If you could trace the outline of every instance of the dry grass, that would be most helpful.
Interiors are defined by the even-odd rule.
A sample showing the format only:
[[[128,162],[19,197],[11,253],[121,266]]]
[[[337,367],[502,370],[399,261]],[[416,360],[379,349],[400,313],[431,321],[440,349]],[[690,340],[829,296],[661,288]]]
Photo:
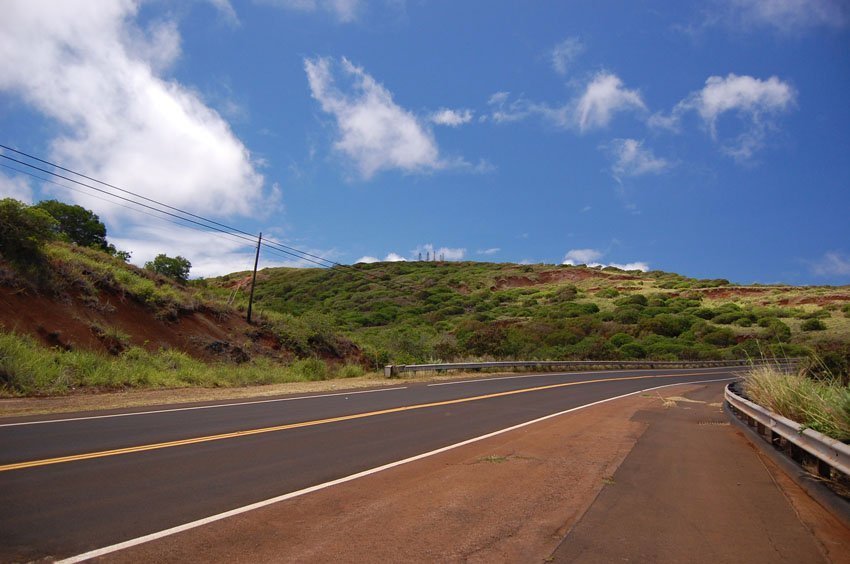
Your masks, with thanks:
[[[843,386],[837,381],[820,381],[807,377],[803,372],[793,373],[785,373],[774,365],[754,366],[744,378],[744,391],[751,400],[760,405],[807,427],[844,442],[850,441],[850,388]]]

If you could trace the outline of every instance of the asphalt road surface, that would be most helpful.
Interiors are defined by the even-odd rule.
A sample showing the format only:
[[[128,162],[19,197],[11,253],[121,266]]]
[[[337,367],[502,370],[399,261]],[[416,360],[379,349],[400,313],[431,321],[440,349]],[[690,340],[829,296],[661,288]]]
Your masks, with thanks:
[[[50,420],[0,420],[0,561],[24,561],[46,557],[67,558],[343,477],[586,404],[664,385],[734,378],[734,369],[695,369],[525,375],[394,387],[373,390],[155,409],[142,411],[55,417]]]

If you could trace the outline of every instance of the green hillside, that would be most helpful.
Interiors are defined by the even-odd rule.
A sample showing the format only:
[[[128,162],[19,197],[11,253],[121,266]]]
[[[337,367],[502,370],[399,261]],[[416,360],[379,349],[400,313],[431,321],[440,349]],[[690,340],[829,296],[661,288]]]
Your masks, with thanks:
[[[850,287],[737,286],[725,280],[697,280],[671,273],[626,271],[575,266],[498,264],[471,262],[399,262],[356,265],[350,268],[316,269],[271,268],[260,271],[255,294],[257,312],[278,321],[277,326],[298,328],[306,323],[335,327],[361,346],[366,356],[380,364],[480,358],[507,359],[721,359],[763,356],[795,356],[817,351],[834,367],[845,369],[850,345]],[[249,273],[237,273],[199,283],[244,306],[247,293],[234,291],[236,282],[244,280]]]

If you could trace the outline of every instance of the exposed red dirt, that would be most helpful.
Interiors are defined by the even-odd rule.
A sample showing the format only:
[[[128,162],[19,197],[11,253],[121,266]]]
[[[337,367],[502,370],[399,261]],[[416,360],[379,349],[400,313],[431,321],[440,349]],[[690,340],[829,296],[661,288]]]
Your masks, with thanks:
[[[613,274],[603,271],[593,269],[577,268],[566,268],[555,270],[545,271],[529,276],[518,276],[502,278],[497,280],[493,289],[498,290],[510,288],[526,287],[565,281],[580,281],[595,278],[601,278],[609,280],[635,280],[640,278],[635,276],[626,274]]]
[[[804,305],[811,304],[821,306],[829,305],[835,303],[850,302],[850,295],[827,295],[825,296],[806,297],[794,298],[786,298],[779,301],[783,305]]]
[[[777,288],[760,288],[738,287],[719,287],[721,288],[700,289],[699,291],[703,293],[705,297],[713,299],[724,299],[736,296],[747,296],[760,295],[772,292]]]
[[[132,299],[115,293],[102,292],[98,301],[84,301],[71,296],[61,298],[40,294],[30,289],[0,287],[0,322],[5,330],[36,336],[47,345],[70,349],[80,348],[115,353],[127,346],[139,346],[151,350],[166,348],[182,350],[196,358],[207,360],[245,360],[247,352],[242,349],[245,342],[251,342],[251,351],[272,356],[286,356],[275,336],[257,329],[235,313],[214,311],[206,308],[180,313],[174,321],[157,319],[150,310]],[[126,334],[126,340],[113,337],[116,332]]]

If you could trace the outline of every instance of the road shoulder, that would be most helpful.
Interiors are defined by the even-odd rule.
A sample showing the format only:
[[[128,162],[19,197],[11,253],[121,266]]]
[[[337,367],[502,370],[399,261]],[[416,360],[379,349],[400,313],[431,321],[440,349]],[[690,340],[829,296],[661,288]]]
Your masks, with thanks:
[[[799,495],[799,488],[761,457],[738,429],[730,425],[721,407],[723,385],[709,384],[672,398],[670,392],[665,394],[667,407],[656,407],[639,411],[634,418],[649,425],[624,462],[590,508],[553,554],[552,561],[589,563],[623,561],[646,562],[845,562],[850,534],[842,527],[835,529],[832,516]],[[799,507],[805,508],[806,515],[800,514]]]

